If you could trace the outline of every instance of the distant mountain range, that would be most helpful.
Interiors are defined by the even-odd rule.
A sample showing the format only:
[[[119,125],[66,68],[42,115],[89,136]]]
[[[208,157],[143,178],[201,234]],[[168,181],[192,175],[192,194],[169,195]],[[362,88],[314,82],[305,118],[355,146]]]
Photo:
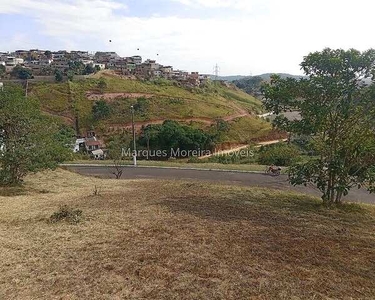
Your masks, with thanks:
[[[250,76],[237,75],[229,76],[218,76],[219,81],[220,80],[223,80],[231,82],[237,80],[243,79],[244,78],[255,77],[259,76],[260,77],[264,80],[269,80],[271,75],[274,74],[281,76],[281,78],[288,78],[286,77],[296,78],[296,79],[304,77],[305,76],[299,75],[295,75],[284,73],[265,73],[265,74]],[[215,77],[215,75],[210,75],[210,76],[213,80]]]

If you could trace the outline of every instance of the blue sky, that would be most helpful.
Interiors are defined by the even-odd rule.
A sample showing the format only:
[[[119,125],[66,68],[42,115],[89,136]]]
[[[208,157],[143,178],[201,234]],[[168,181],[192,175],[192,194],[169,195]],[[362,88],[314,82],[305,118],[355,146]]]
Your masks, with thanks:
[[[338,48],[354,48],[365,50],[375,46],[372,38],[372,16],[375,6],[372,0],[362,0],[358,6],[347,0],[180,0],[0,0],[0,51],[11,51],[24,48],[83,50],[94,51],[113,50],[124,56],[138,54],[146,58],[154,58],[165,64],[169,64],[184,70],[211,73],[215,64],[219,64],[222,75],[241,74],[245,75],[269,72],[285,72],[300,74],[299,64],[305,55],[312,51],[321,50],[325,47]]]

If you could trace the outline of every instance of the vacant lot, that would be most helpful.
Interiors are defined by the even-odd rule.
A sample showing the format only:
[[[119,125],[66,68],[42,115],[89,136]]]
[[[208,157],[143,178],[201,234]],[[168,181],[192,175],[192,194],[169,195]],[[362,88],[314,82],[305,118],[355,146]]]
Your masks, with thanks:
[[[316,198],[256,188],[244,188],[189,181],[117,181],[83,177],[66,171],[60,170],[32,176],[26,180],[25,189],[0,189],[0,299],[338,299],[373,299],[375,292],[375,212],[372,206],[347,205],[339,209],[326,210]],[[62,203],[83,210],[83,221],[75,226],[65,222],[50,224],[47,219]],[[94,195],[95,185],[100,195]]]

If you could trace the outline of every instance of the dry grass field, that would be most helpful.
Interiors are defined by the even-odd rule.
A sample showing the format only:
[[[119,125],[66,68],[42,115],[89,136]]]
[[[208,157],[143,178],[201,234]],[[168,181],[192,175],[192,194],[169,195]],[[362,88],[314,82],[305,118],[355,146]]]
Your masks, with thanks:
[[[323,208],[317,199],[288,192],[201,183],[193,181],[153,181],[149,180],[121,181],[85,177],[67,171],[59,170],[30,176],[22,189],[0,189],[0,299],[235,299],[375,299],[375,209],[370,206],[347,205],[334,209]],[[83,220],[75,225],[64,222],[50,224],[47,219],[63,204],[83,210]],[[94,195],[95,185],[100,195]]]

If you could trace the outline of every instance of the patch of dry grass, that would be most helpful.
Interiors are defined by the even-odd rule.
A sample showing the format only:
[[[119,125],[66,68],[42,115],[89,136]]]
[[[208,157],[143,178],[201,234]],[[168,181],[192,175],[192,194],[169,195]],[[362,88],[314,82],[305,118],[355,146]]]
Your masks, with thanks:
[[[0,272],[0,299],[329,299],[371,299],[375,293],[375,211],[371,206],[346,205],[341,208],[327,210],[314,198],[291,193],[255,188],[232,187],[192,181],[118,181],[84,177],[67,171],[60,170],[35,175],[27,179],[24,194],[8,197],[0,196]],[[78,226],[64,223],[51,224],[45,220],[63,203],[82,210],[84,219]],[[93,196],[95,185],[101,189],[99,195]]]

